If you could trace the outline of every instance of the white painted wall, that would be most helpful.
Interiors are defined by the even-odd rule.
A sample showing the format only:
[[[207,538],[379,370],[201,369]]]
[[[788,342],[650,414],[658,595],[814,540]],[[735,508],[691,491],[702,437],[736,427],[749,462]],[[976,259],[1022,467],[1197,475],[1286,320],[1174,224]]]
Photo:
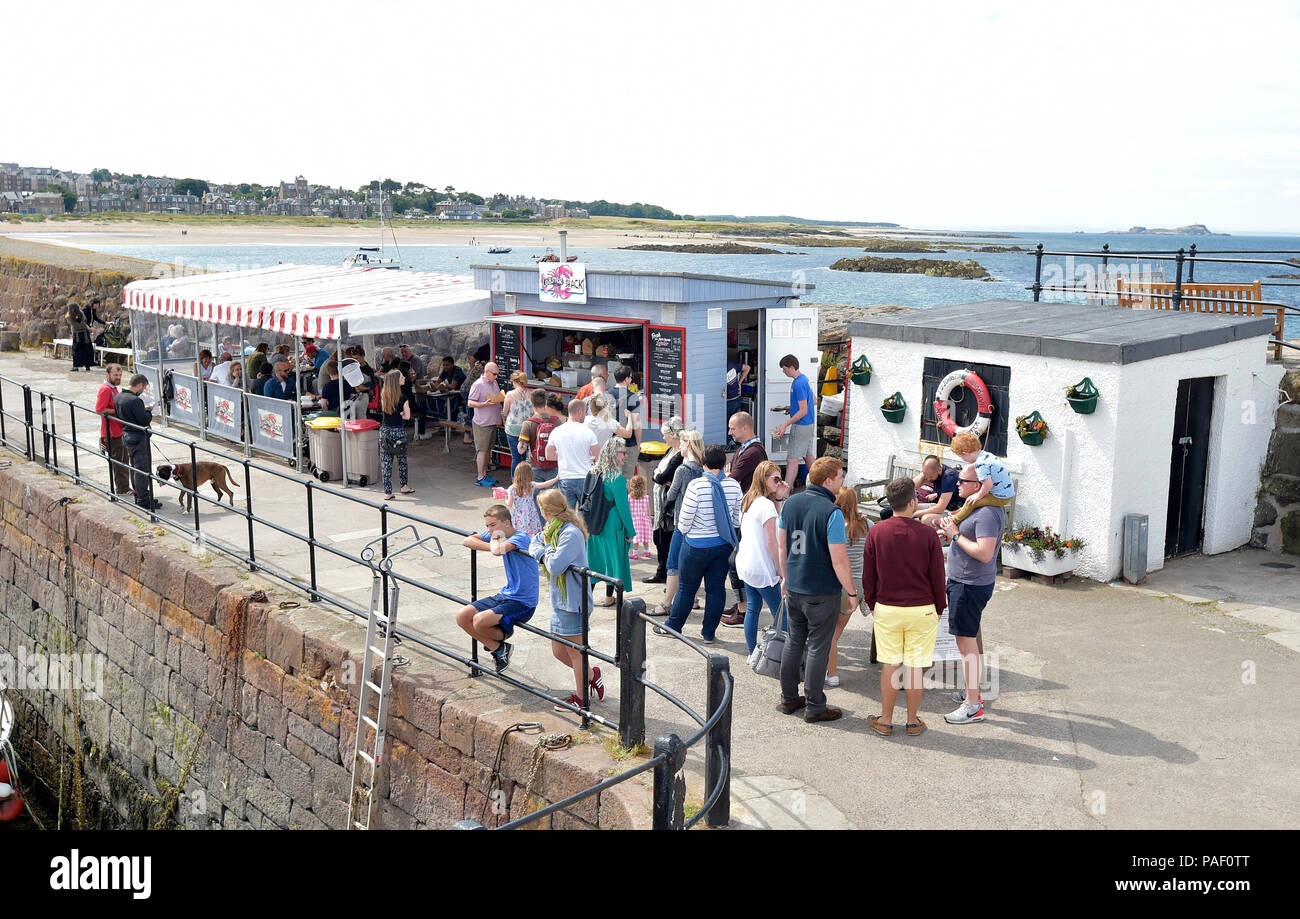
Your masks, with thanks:
[[[1123,517],[1129,512],[1149,515],[1148,569],[1162,568],[1174,410],[1179,379],[1210,376],[1217,379],[1208,472],[1204,548],[1207,553],[1224,552],[1248,542],[1260,473],[1273,423],[1281,365],[1268,364],[1262,337],[1123,366],[863,337],[853,337],[853,355],[866,353],[874,370],[868,387],[850,386],[848,483],[882,478],[891,454],[916,451],[918,445],[923,361],[928,357],[1010,366],[1010,420],[1037,409],[1049,425],[1050,437],[1039,447],[1026,446],[1010,429],[1007,465],[1019,479],[1015,522],[1060,527],[1086,541],[1076,573],[1099,580],[1115,579],[1121,570]],[[1090,376],[1102,394],[1094,415],[1075,414],[1064,398],[1064,387]],[[903,424],[887,423],[878,409],[882,399],[899,390],[910,406]],[[1062,502],[1062,458],[1067,430],[1074,447]]]

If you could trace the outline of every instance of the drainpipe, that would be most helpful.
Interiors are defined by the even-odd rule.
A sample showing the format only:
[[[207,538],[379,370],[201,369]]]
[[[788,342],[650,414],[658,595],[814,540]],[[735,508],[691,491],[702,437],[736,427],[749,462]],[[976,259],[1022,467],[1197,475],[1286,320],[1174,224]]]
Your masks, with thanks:
[[[1075,451],[1074,444],[1074,430],[1066,428],[1063,435],[1062,443],[1061,480],[1057,521],[1057,533],[1066,534],[1069,521],[1068,517],[1072,460]]]
[[[563,262],[567,261],[567,230],[559,230],[560,252],[560,261]]]

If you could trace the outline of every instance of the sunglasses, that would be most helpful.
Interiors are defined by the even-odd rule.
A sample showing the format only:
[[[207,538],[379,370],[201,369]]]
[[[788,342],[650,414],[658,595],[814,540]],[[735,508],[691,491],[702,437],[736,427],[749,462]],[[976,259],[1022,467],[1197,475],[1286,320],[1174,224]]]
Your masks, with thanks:
[[[960,477],[957,480],[961,483],[966,483],[968,484],[977,483],[981,480],[976,479],[972,479]]]

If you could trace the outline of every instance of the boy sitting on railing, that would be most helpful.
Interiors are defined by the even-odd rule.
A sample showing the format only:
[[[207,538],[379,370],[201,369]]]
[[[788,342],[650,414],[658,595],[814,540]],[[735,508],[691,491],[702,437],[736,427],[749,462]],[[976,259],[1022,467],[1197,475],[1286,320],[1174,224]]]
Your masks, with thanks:
[[[471,550],[486,551],[503,558],[507,581],[505,589],[493,596],[478,600],[462,608],[457,615],[457,624],[469,635],[480,642],[492,655],[496,672],[503,672],[508,666],[513,645],[505,640],[512,635],[515,624],[528,622],[534,612],[539,598],[539,568],[528,552],[532,536],[514,529],[509,508],[497,503],[488,508],[484,515],[485,531],[477,536],[466,537],[462,544]]]

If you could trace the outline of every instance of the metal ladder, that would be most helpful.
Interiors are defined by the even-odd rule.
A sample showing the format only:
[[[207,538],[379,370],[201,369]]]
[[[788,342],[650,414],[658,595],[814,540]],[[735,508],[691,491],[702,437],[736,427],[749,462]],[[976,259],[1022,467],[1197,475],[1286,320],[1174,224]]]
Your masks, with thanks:
[[[395,580],[389,589],[387,613],[384,609],[383,579],[391,572],[393,557],[414,548],[422,547],[438,558],[444,553],[436,536],[421,538],[413,526],[406,526],[367,543],[360,556],[372,569],[372,584],[359,697],[357,731],[353,754],[348,829],[367,830],[371,828],[377,779],[384,760],[384,748],[392,668],[400,664],[393,652],[395,642],[400,640],[396,633],[400,586]],[[375,546],[409,529],[415,537],[415,541],[375,561]],[[382,659],[380,680],[377,685],[372,679],[376,655]],[[366,746],[366,728],[374,732],[373,746]],[[375,718],[369,715],[372,695],[377,699]],[[376,643],[382,639],[382,647]]]

